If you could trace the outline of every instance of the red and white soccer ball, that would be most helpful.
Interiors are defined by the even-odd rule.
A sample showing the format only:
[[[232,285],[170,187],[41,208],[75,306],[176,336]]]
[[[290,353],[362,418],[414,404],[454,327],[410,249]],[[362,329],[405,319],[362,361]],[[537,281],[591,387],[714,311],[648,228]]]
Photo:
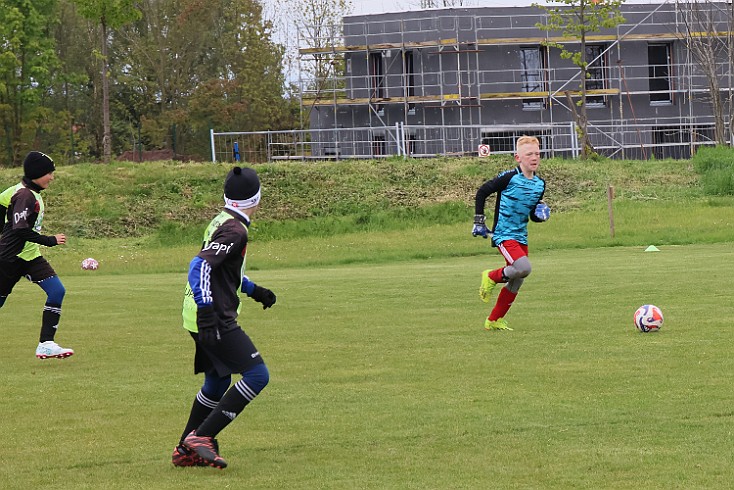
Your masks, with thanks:
[[[648,304],[638,308],[634,315],[634,323],[637,329],[641,332],[655,332],[660,330],[664,320],[662,312],[657,306]]]
[[[98,261],[93,258],[87,258],[82,261],[81,266],[82,270],[94,270],[98,269],[99,265]]]

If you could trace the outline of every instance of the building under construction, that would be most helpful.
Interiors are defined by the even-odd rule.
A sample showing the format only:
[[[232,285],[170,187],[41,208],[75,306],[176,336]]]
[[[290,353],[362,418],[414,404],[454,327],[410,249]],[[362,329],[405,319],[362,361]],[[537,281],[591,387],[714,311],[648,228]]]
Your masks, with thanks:
[[[479,154],[513,151],[515,137],[526,133],[538,136],[547,155],[578,155],[577,107],[580,96],[580,69],[548,43],[558,42],[579,53],[580,42],[539,28],[548,22],[548,14],[535,7],[481,7],[415,11],[344,17],[340,32],[319,38],[302,35],[299,53],[304,75],[301,85],[302,110],[309,123],[307,152],[310,157],[357,158],[397,155]],[[625,21],[613,29],[588,34],[586,41],[588,134],[596,152],[618,158],[689,157],[697,145],[715,142],[715,122],[709,78],[691,47],[691,39],[716,41],[715,71],[726,122],[733,88],[731,63],[725,45],[731,46],[731,3],[697,3],[703,11],[692,9],[689,2],[668,1],[656,4],[621,5]],[[727,121],[726,137],[732,141]]]

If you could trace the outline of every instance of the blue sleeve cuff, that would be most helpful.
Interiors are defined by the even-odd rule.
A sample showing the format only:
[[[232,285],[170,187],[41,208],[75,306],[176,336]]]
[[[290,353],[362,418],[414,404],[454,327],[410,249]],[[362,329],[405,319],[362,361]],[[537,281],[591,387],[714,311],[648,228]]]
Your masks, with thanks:
[[[255,283],[250,280],[247,276],[243,276],[242,281],[241,292],[245,293],[248,297],[251,297],[255,289],[256,285]]]

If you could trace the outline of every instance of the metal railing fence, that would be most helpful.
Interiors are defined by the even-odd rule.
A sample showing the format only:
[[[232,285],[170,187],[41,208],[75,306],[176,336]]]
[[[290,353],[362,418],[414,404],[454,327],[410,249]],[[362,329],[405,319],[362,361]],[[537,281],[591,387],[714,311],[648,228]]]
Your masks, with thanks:
[[[485,126],[416,126],[399,123],[393,126],[305,130],[245,132],[210,132],[211,161],[262,163],[280,160],[374,159],[393,157],[482,156],[489,154],[513,154],[515,140],[521,135],[533,135],[539,137],[544,157],[577,157],[581,152],[576,124],[570,122],[553,124]],[[634,124],[613,122],[589,125],[588,130],[591,143],[597,153],[610,158],[638,159],[667,158],[689,158],[700,145],[715,145],[713,121],[701,118],[689,121],[672,118]],[[726,134],[731,135],[728,127]]]

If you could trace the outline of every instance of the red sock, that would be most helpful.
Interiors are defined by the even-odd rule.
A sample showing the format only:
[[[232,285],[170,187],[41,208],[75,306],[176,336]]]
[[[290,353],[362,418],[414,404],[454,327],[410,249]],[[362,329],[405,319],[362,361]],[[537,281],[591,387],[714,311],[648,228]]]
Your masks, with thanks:
[[[503,273],[504,267],[501,267],[501,268],[493,270],[489,273],[489,278],[496,283],[503,283],[507,281],[503,279]]]
[[[494,321],[505,316],[508,311],[512,305],[518,293],[514,293],[509,291],[506,287],[503,287],[499,293],[496,304],[490,314],[489,319],[490,321]]]

